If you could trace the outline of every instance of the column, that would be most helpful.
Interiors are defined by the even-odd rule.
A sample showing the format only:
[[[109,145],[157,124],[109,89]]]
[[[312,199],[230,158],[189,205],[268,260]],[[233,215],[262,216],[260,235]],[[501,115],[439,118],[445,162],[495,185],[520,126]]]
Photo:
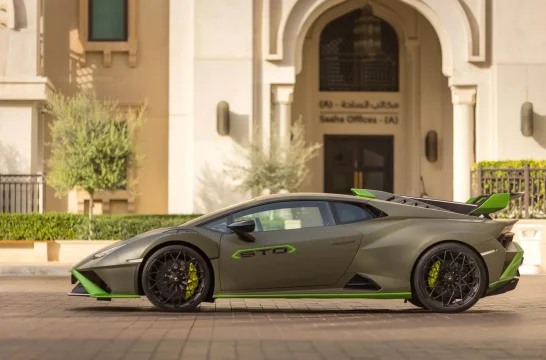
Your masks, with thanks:
[[[470,173],[473,162],[474,148],[474,109],[476,102],[476,87],[462,86],[452,86],[453,120],[453,201],[466,202],[471,197],[471,177]]]
[[[43,125],[40,109],[53,90],[53,86],[43,74],[40,49],[42,30],[42,2],[36,1],[25,3],[24,7],[17,7],[14,0],[0,0],[0,30],[5,41],[0,42],[0,52],[5,61],[0,62],[0,118],[0,173],[9,174],[34,174],[42,170],[43,154],[41,134]],[[17,20],[24,19],[24,24]]]
[[[420,177],[423,173],[421,162],[424,153],[423,142],[421,132],[421,51],[420,41],[414,39],[406,40],[406,47],[408,62],[406,69],[408,78],[407,93],[404,103],[407,111],[408,118],[403,121],[406,133],[405,148],[407,149],[405,161],[405,172],[408,176],[406,183],[405,191],[406,195],[421,196],[422,192]]]
[[[193,103],[194,97],[194,26],[194,1],[186,1],[170,0],[169,14],[169,127],[168,162],[168,214],[194,213],[194,193],[195,183],[194,164],[195,132]]]
[[[273,126],[271,130],[276,132],[279,136],[279,144],[282,146],[288,144],[290,140],[291,112],[291,107],[293,96],[294,85],[290,84],[291,85],[273,85],[272,89],[274,113],[275,114]]]

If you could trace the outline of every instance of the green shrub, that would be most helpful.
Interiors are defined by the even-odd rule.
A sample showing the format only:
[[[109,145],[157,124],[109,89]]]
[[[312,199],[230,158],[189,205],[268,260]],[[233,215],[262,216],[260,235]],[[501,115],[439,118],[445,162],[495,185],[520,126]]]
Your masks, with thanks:
[[[97,216],[94,221],[94,230],[96,239],[126,239],[147,231],[155,229],[180,225],[190,220],[195,218],[200,215],[110,215],[104,215],[102,216]],[[85,228],[79,235],[84,240],[87,233]]]
[[[522,168],[526,165],[529,165],[530,168],[537,168],[546,169],[546,160],[535,160],[530,159],[526,160],[511,160],[489,161],[481,161],[477,163],[473,166],[472,170],[475,170],[479,165],[483,168],[511,169],[512,168]]]
[[[88,219],[86,215],[59,213],[47,213],[43,214],[32,213],[28,214],[0,214],[0,240],[66,240],[87,239]],[[95,239],[102,240],[123,240],[153,229],[173,226],[182,224],[200,215],[97,215],[94,221]]]

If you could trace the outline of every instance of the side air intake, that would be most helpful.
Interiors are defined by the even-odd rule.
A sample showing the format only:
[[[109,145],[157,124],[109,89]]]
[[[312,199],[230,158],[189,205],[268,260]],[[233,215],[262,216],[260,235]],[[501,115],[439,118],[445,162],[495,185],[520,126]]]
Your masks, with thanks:
[[[376,291],[381,290],[381,287],[377,284],[367,277],[359,274],[356,274],[345,286],[344,288],[346,289],[361,290],[365,290]]]

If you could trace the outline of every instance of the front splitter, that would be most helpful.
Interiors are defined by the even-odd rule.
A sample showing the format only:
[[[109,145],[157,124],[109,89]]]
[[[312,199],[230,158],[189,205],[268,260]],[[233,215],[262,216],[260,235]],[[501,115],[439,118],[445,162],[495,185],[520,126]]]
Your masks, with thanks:
[[[72,296],[88,296],[99,299],[124,298],[140,298],[140,295],[114,294],[109,293],[105,291],[98,286],[76,270],[72,268],[71,272],[75,279],[79,282],[77,286],[67,295]]]

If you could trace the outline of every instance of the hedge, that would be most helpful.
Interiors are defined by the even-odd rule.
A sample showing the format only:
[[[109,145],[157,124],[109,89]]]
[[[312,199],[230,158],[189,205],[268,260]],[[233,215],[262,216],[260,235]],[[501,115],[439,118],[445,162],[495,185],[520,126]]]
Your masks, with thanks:
[[[0,240],[71,240],[88,239],[87,232],[88,219],[86,215],[61,213],[47,213],[9,214],[0,214]],[[123,240],[153,229],[173,226],[182,224],[200,215],[134,215],[98,215],[94,217],[94,239],[103,240]]]
[[[528,159],[526,160],[511,160],[489,161],[481,161],[475,164],[472,168],[474,171],[479,165],[483,168],[509,169],[516,168],[522,168],[526,165],[529,165],[530,168],[537,168],[546,169],[546,160],[536,160]]]

